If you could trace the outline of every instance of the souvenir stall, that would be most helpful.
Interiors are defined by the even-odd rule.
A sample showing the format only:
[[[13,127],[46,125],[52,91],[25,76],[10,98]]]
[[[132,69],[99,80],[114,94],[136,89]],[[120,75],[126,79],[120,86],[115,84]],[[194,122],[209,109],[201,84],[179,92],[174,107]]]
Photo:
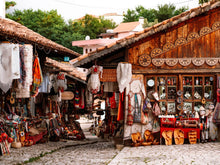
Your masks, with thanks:
[[[116,69],[103,69],[103,67],[99,65],[94,65],[89,69],[88,76],[88,82],[86,96],[87,109],[91,111],[94,119],[94,123],[90,128],[91,133],[104,138],[111,138],[118,139],[122,138],[123,134],[123,106],[124,105],[123,100],[124,99],[123,94],[120,93],[117,81]],[[118,114],[122,112],[119,117]]]
[[[36,121],[32,120],[33,114],[31,110],[31,102],[30,98],[37,95],[39,86],[43,79],[41,75],[42,74],[39,59],[37,55],[33,53],[33,46],[29,44],[20,45],[7,42],[1,42],[0,45],[2,63],[1,64],[0,93],[1,107],[0,111],[1,115],[1,135],[6,135],[10,138],[11,146],[15,148],[18,148],[22,146],[28,146],[32,145],[36,143],[36,130],[31,128]],[[7,144],[1,143],[1,155],[9,154],[10,150]],[[43,137],[43,135],[47,134],[47,130],[41,130],[41,132],[38,131],[37,135]],[[3,139],[6,141],[7,137]]]
[[[217,141],[217,126],[213,117],[214,112],[217,112],[218,101],[218,82],[219,64],[218,51],[213,52],[216,48],[214,41],[219,40],[219,19],[216,18],[220,15],[219,10],[214,10],[211,12],[207,12],[207,16],[199,15],[195,18],[188,18],[183,26],[182,22],[172,26],[166,26],[171,20],[166,21],[162,24],[158,25],[158,29],[161,28],[166,29],[166,31],[155,31],[143,38],[144,42],[131,45],[128,49],[128,61],[132,64],[133,74],[142,76],[146,92],[143,105],[146,104],[142,110],[146,109],[147,119],[153,113],[154,118],[152,123],[149,119],[148,121],[153,128],[145,128],[153,132],[154,127],[158,126],[159,138],[160,144],[165,144],[167,145],[188,143],[193,144],[200,142]],[[135,133],[134,137],[144,138],[145,132],[141,127],[135,128],[133,123],[130,134],[125,132],[124,139],[128,138],[131,133]],[[141,146],[141,140],[136,140],[132,138],[134,146],[138,141]],[[181,21],[182,17],[178,16],[175,21]],[[202,26],[198,22],[207,20]],[[140,136],[136,136],[136,132],[140,132]],[[152,124],[157,120],[157,125]],[[127,122],[131,118],[127,117]],[[212,40],[207,39],[212,37]],[[186,12],[185,15],[190,14]],[[129,111],[129,109],[124,111]]]
[[[219,75],[220,71],[219,58],[220,51],[218,47],[220,23],[220,2],[214,0],[201,6],[164,21],[135,34],[119,40],[115,43],[101,48],[82,57],[72,60],[73,66],[90,67],[95,63],[100,66],[104,66],[104,71],[110,75],[118,69],[118,65],[121,70],[128,68],[124,64],[131,65],[132,73],[131,81],[126,82],[126,80],[131,75],[127,73],[121,75],[116,81],[121,80],[118,84],[119,88],[119,93],[122,93],[125,85],[124,98],[124,132],[123,136],[124,144],[136,146],[142,145],[161,144],[169,145],[174,144],[194,143],[212,141],[217,140],[219,117]]]
[[[62,46],[51,41],[27,28],[20,24],[8,19],[0,18],[1,25],[0,30],[0,98],[0,155],[6,155],[10,153],[11,147],[18,148],[25,146],[30,146],[37,143],[42,143],[48,141],[48,138],[51,137],[50,131],[52,127],[57,128],[56,126],[59,125],[59,118],[55,115],[51,113],[48,117],[47,114],[52,109],[47,98],[50,92],[47,87],[50,85],[47,72],[43,72],[44,68],[45,56],[55,56],[59,54],[63,56],[63,54],[76,57],[78,54]],[[50,122],[50,118],[56,119],[57,122]],[[56,128],[52,130],[55,134],[59,131]],[[56,49],[56,51],[52,51]]]

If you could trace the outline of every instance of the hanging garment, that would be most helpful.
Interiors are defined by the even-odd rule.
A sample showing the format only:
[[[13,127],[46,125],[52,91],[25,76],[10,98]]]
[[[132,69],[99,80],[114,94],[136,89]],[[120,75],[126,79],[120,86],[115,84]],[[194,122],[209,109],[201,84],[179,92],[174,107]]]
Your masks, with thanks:
[[[209,131],[209,138],[212,140],[216,140],[218,135],[218,128],[213,122],[213,116],[214,112],[212,112],[208,117],[207,127]]]
[[[17,44],[5,43],[1,43],[0,46],[0,88],[5,92],[7,92],[10,88],[14,77],[17,78],[19,78],[19,71],[18,67],[19,63],[19,59],[15,58],[18,56],[19,56],[19,47]],[[15,64],[15,66],[12,65]],[[14,63],[13,61],[14,59]]]
[[[119,121],[123,120],[124,112],[123,114],[124,110],[124,92],[123,92],[119,94],[119,99],[118,110],[117,121]]]
[[[57,80],[56,84],[58,89],[57,88],[58,92],[60,90],[62,92],[67,89],[67,82],[65,77],[65,73],[61,72],[57,75]]]
[[[47,73],[46,75],[43,76],[43,81],[40,86],[39,89],[39,93],[48,93],[49,77]]]
[[[128,107],[127,120],[127,125],[132,126],[133,124],[133,106],[131,104],[131,97],[129,93],[128,95]]]
[[[100,73],[102,78],[103,67],[101,66],[93,65],[95,66],[93,66],[90,68],[88,73],[91,73],[90,77],[88,81],[88,90],[93,94],[97,94],[95,93],[99,92],[100,88],[100,82],[99,75]]]
[[[80,91],[76,90],[75,95],[75,108],[80,108],[79,100],[80,100],[79,92]]]
[[[135,102],[134,109],[134,116],[133,114],[134,118],[133,122],[136,123],[141,123],[141,111],[137,96],[136,92],[135,94],[134,101]]]
[[[83,110],[85,107],[84,97],[85,89],[81,89],[80,103],[80,106]]]
[[[18,82],[18,88],[16,90],[16,98],[29,98],[30,96],[30,87],[32,83],[33,80],[32,75],[33,57],[33,46],[29,44],[24,44],[26,45],[20,45],[19,50],[20,48],[20,68],[21,74],[20,78]]]
[[[112,97],[109,98],[110,106],[113,110],[114,109],[117,107],[116,102],[115,93],[114,91]]]
[[[42,73],[39,61],[39,59],[36,55],[33,63],[33,82],[31,88],[31,96],[35,97],[38,93],[38,89],[40,85],[43,81]]]
[[[117,67],[117,80],[119,88],[120,93],[122,93],[127,85],[130,83],[132,76],[132,65],[128,63],[119,63]]]
[[[20,59],[19,46],[18,44],[14,44],[13,52],[12,57],[12,69],[13,79],[20,79]]]

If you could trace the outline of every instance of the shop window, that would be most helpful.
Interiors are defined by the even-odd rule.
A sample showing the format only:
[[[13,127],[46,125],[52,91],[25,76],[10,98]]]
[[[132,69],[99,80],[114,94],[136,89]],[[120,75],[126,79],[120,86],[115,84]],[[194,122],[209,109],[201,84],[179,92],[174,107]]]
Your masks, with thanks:
[[[157,91],[159,98],[159,105],[161,109],[162,114],[175,114],[181,111],[185,113],[190,114],[194,113],[194,111],[198,111],[201,106],[207,107],[211,104],[213,104],[214,97],[215,75],[181,75],[183,76],[176,75],[157,75],[153,76],[146,76],[146,88],[147,96],[150,100],[152,104],[156,101],[155,100],[152,94]],[[202,100],[205,100],[205,102],[202,103]],[[178,79],[181,78],[181,81]]]
[[[176,101],[177,86],[178,82],[177,81],[177,76],[155,76],[151,77],[147,77],[146,79],[147,85],[146,84],[147,90],[147,97],[150,99],[153,104],[155,100],[153,96],[152,97],[152,93],[157,92],[160,100],[159,101],[159,105],[161,109],[162,114],[175,114],[176,112],[176,104],[175,99]]]
[[[184,112],[187,113],[187,112],[191,113],[194,111],[199,111],[199,109],[202,105],[202,100],[205,100],[204,106],[207,106],[212,103],[214,96],[213,98],[214,77],[213,75],[195,76],[191,76],[185,75],[187,76],[183,76],[182,82],[183,88],[183,98],[184,102],[183,107]]]

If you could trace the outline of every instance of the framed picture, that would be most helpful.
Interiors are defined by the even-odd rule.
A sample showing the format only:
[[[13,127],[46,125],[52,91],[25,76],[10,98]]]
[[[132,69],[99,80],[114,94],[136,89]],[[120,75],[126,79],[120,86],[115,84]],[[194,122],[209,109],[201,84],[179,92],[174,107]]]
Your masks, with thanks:
[[[175,102],[168,102],[167,105],[167,110],[168,114],[175,114],[176,111]]]
[[[184,102],[183,109],[185,111],[192,111],[192,102]]]

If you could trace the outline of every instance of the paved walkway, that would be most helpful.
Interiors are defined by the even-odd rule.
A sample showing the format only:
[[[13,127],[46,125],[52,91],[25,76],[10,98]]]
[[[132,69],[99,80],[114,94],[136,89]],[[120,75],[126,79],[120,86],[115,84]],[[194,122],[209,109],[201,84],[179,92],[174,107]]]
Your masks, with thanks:
[[[164,165],[199,165],[220,165],[220,142],[210,142],[208,143],[202,144],[202,143],[190,145],[191,144],[177,145],[173,145],[169,146],[163,145],[148,146],[132,147],[124,147],[122,151],[111,161],[109,165]]]

